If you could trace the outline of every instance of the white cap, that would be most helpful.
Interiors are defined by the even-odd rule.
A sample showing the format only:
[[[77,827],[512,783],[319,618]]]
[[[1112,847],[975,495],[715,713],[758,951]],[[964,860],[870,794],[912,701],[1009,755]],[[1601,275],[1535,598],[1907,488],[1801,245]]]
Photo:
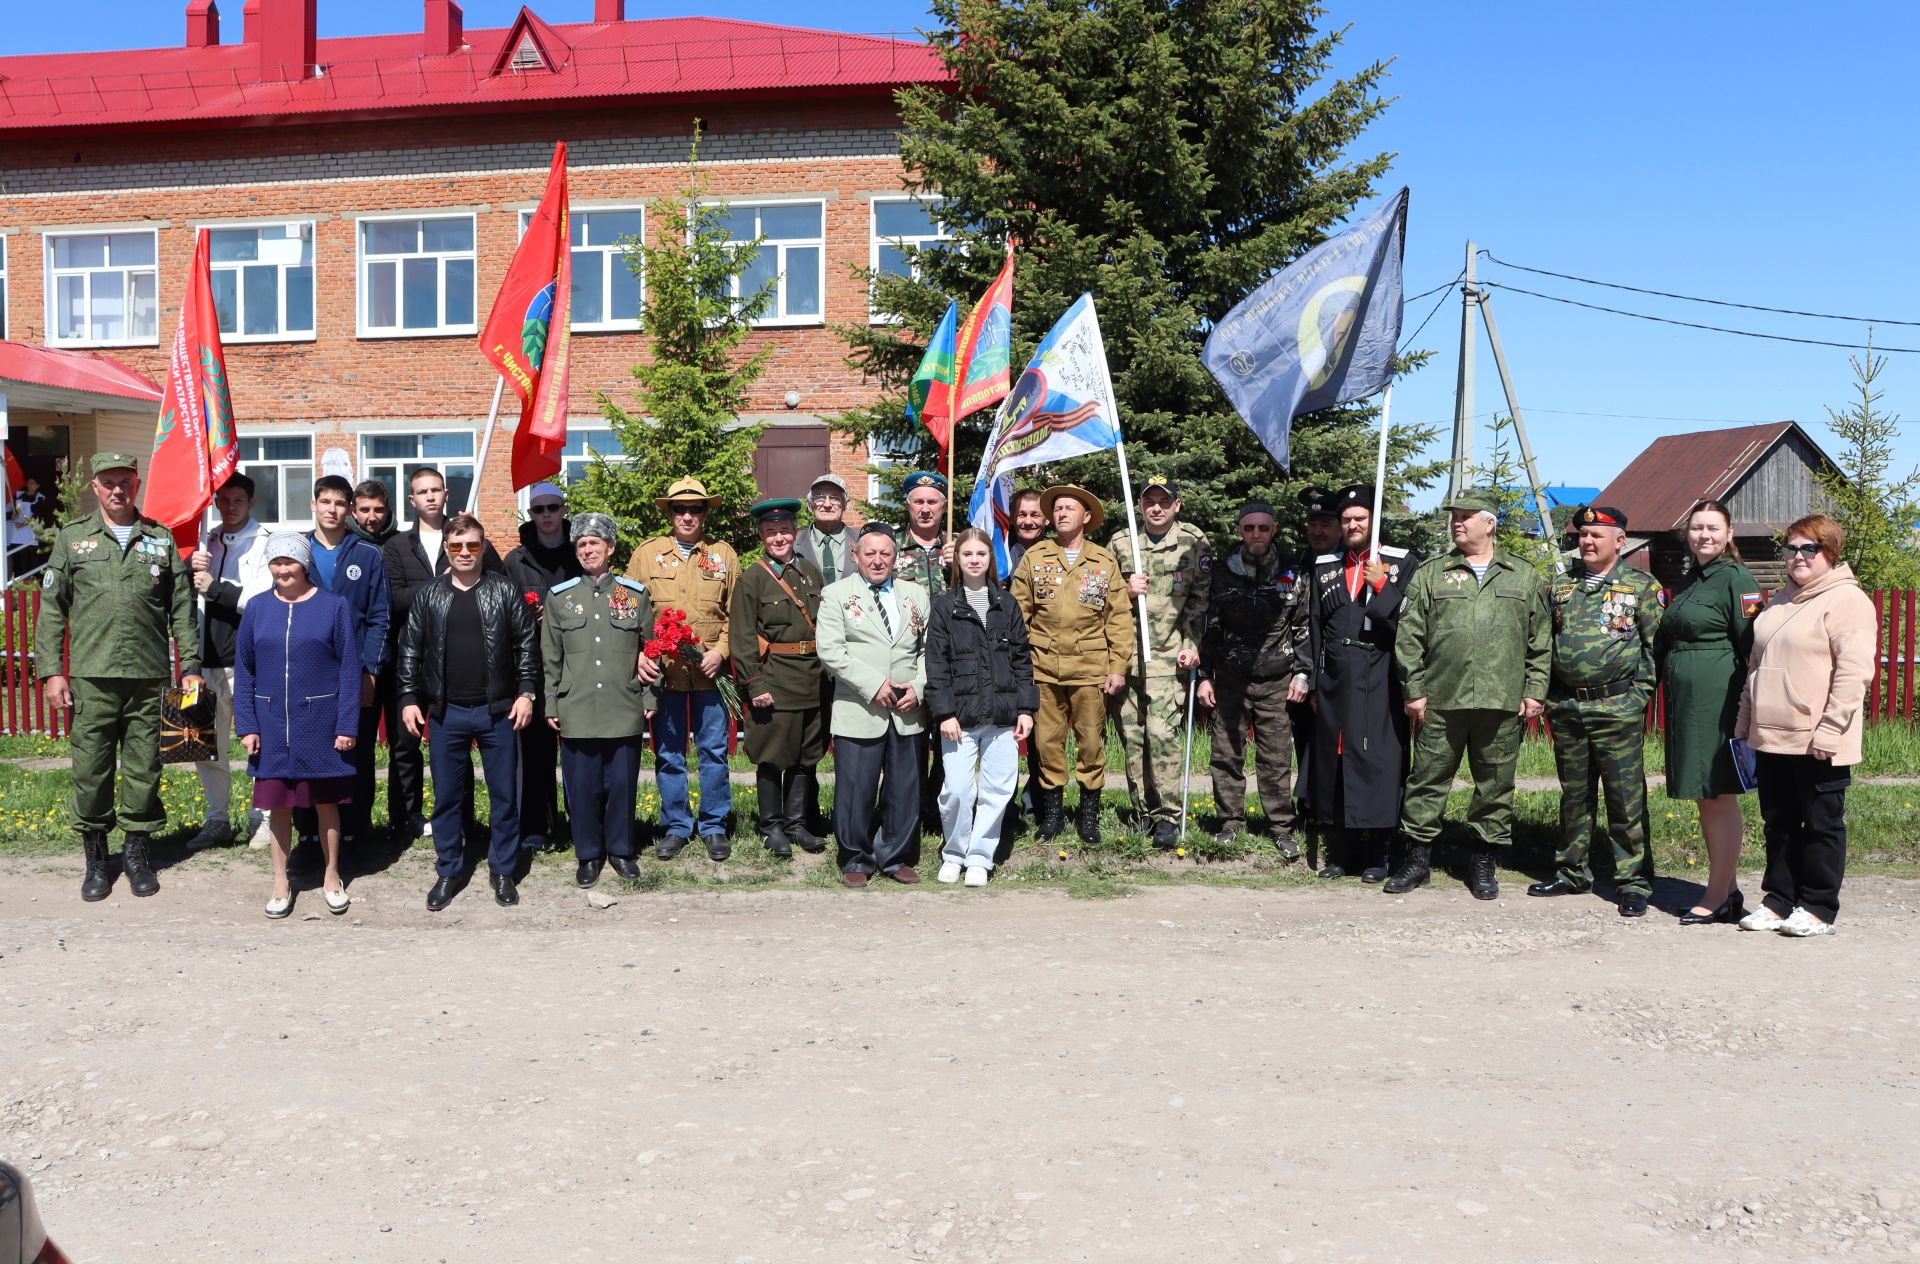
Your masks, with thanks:
[[[531,504],[544,496],[551,496],[566,504],[566,495],[562,488],[551,482],[542,481],[534,484],[528,488],[528,503]]]

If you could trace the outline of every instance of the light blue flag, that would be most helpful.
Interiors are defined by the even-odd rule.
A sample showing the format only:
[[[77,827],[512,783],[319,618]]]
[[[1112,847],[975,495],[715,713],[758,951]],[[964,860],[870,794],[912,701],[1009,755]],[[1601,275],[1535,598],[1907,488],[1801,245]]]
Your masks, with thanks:
[[[1291,420],[1298,415],[1373,395],[1392,382],[1391,363],[1400,333],[1403,301],[1402,269],[1408,190],[1404,188],[1348,230],[1320,244],[1282,272],[1263,283],[1218,323],[1205,344],[1203,361],[1239,413],[1281,467],[1289,466]]]

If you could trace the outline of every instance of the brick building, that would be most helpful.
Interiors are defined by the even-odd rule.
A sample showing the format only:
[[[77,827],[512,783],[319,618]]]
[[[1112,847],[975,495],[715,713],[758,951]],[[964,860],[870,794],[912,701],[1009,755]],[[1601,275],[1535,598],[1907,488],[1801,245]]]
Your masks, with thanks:
[[[213,230],[214,277],[245,469],[260,481],[262,520],[304,523],[311,478],[329,458],[396,485],[420,462],[443,467],[458,495],[472,482],[495,378],[475,342],[559,138],[569,142],[576,276],[570,455],[612,445],[591,397],[599,389],[629,401],[642,289],[622,263],[620,235],[657,232],[645,204],[683,187],[690,137],[701,120],[701,163],[738,236],[769,238],[745,279],[776,278],[778,299],[751,344],[774,349],[748,417],[771,424],[755,463],[765,493],[795,494],[828,465],[861,491],[872,453],[829,434],[823,418],[871,398],[832,327],[874,319],[856,266],[902,266],[894,246],[931,233],[924,208],[904,197],[893,92],[906,83],[946,81],[946,71],[923,43],[712,19],[625,20],[623,0],[593,0],[593,22],[551,24],[525,9],[511,28],[466,31],[455,0],[423,0],[421,33],[317,40],[315,0],[248,0],[240,41],[223,43],[217,0],[191,0],[182,48],[0,58],[0,339],[109,358],[136,374],[161,379],[199,227]],[[103,412],[87,424],[0,395],[0,415],[14,451],[36,467],[110,446],[151,449],[152,413]],[[506,472],[515,414],[510,391],[476,499],[492,534],[509,534],[518,512]]]

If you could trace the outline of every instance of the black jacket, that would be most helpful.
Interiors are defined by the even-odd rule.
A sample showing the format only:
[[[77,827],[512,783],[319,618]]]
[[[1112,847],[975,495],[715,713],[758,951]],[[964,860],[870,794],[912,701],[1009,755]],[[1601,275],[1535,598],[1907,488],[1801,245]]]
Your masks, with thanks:
[[[444,546],[434,566],[429,564],[416,527],[391,535],[382,547],[391,592],[390,609],[392,624],[395,628],[403,628],[409,615],[414,595],[431,583],[436,576],[447,574],[449,565]],[[505,574],[505,566],[489,540],[483,554],[483,570]]]
[[[508,574],[521,588],[523,593],[532,595],[536,602],[543,602],[547,592],[556,585],[584,573],[570,540],[570,521],[562,519],[562,544],[551,548],[541,544],[536,526],[532,523],[523,523],[519,530],[520,546],[507,555],[504,564]]]
[[[419,705],[436,721],[445,715],[445,663],[447,654],[484,652],[487,668],[489,709],[495,717],[505,713],[520,694],[538,697],[542,668],[534,618],[519,588],[502,573],[484,573],[476,590],[483,630],[483,647],[447,645],[446,627],[454,589],[451,576],[440,576],[414,594],[401,638],[398,661],[398,690],[400,706]]]
[[[1294,559],[1274,548],[1261,563],[1248,559],[1243,549],[1237,549],[1222,563],[1217,558],[1211,572],[1207,627],[1200,648],[1202,679],[1226,677],[1242,680],[1269,681],[1305,672],[1308,634],[1306,619],[1311,576],[1300,571]]]
[[[1028,636],[1016,603],[1004,589],[989,585],[989,607],[984,625],[961,589],[950,590],[932,598],[926,635],[927,705],[935,724],[953,716],[966,728],[987,725],[1010,728],[1020,714],[1035,714],[1040,701],[1033,677]]]

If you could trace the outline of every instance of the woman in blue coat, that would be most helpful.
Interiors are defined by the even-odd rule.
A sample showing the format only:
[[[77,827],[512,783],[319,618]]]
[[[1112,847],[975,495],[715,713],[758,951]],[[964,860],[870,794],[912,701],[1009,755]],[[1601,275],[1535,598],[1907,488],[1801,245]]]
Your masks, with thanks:
[[[361,665],[351,609],[345,599],[315,585],[309,577],[310,545],[304,534],[282,531],[270,537],[267,553],[274,589],[250,600],[243,613],[235,653],[234,716],[254,782],[253,806],[268,813],[274,870],[274,892],[264,911],[269,918],[283,918],[292,911],[292,895],[288,874],[293,808],[315,809],[325,857],[324,898],[331,913],[344,914],[350,903],[339,872],[340,805],[351,801],[355,771],[349,756],[358,733]]]

